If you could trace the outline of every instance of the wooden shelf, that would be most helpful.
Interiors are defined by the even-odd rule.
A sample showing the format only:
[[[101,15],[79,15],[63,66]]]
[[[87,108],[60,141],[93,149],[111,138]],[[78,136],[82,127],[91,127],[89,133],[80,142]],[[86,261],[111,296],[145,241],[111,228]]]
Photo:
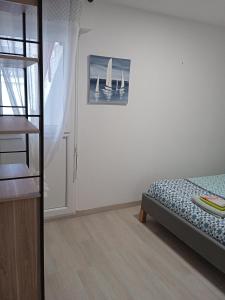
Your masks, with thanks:
[[[27,166],[24,164],[0,164],[0,179],[8,178],[12,178],[21,177],[29,176],[31,175],[29,170]]]
[[[7,2],[11,3],[15,5],[28,5],[37,6],[37,0],[0,0],[3,2]]]
[[[0,65],[1,67],[12,68],[26,68],[34,64],[38,63],[38,59],[36,58],[32,58],[24,57],[16,55],[8,55],[0,54]]]
[[[8,116],[0,116],[0,134],[18,134],[29,133],[34,134],[39,133],[39,129],[37,128],[29,121],[24,117]]]
[[[8,201],[10,201],[28,199],[32,199],[40,197],[40,193],[39,193],[37,184],[35,183],[34,179],[30,178],[25,178],[27,179],[20,179],[0,181],[0,203]],[[20,177],[29,176],[30,174],[29,170],[27,166],[23,164],[3,164],[5,165],[0,165],[0,178],[7,178]]]
[[[16,14],[20,14],[26,11],[27,11],[28,8],[33,7],[37,7],[37,0],[0,0],[0,10],[13,13]]]

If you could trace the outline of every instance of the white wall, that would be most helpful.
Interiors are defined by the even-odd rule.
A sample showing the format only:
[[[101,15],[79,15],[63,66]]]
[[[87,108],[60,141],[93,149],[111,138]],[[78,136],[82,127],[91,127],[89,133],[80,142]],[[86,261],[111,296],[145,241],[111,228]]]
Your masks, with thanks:
[[[81,36],[79,54],[79,76],[78,107],[79,111],[78,142],[78,151],[77,210],[135,201],[141,198],[141,194],[155,179],[169,177],[183,177],[221,173],[225,170],[225,45],[225,29],[199,23],[195,23],[173,18],[145,13],[141,11],[114,5],[107,4],[100,0],[95,0],[95,4],[87,4],[84,9],[81,22],[82,27],[91,28],[91,32]],[[131,71],[129,101],[127,106],[87,105],[87,59],[90,54],[127,58],[131,59]]]

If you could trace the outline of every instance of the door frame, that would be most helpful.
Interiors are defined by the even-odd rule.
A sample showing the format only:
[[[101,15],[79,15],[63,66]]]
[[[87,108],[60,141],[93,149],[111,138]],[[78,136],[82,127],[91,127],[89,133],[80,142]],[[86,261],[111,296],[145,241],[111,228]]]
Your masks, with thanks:
[[[77,160],[75,154],[76,156],[75,145],[75,139],[74,130],[71,131],[73,132],[66,131],[63,136],[63,137],[66,141],[66,192],[65,196],[66,200],[65,206],[61,207],[54,208],[48,209],[45,210],[45,218],[47,219],[65,216],[71,215],[75,214],[76,211],[75,206],[75,193],[76,187],[75,189],[76,184],[74,178],[74,171],[75,173],[77,167],[76,164]]]
[[[66,139],[66,199],[66,206],[62,207],[47,209],[44,211],[45,219],[49,219],[54,218],[72,215],[76,214],[76,184],[78,155],[77,153],[78,119],[78,104],[77,100],[78,90],[77,91],[78,84],[78,80],[76,75],[74,94],[71,100],[69,110],[68,117],[68,121],[65,127],[64,136],[63,134],[63,139]],[[78,74],[78,63],[76,60],[76,74]],[[77,58],[78,56],[78,50],[77,52]]]
[[[76,214],[77,192],[77,183],[78,161],[78,93],[79,85],[78,87],[79,65],[79,49],[80,36],[87,33],[92,30],[85,28],[80,28],[79,32],[77,49],[76,54],[76,58],[75,73],[76,71],[74,94],[71,100],[68,118],[63,138],[67,138],[67,148],[66,159],[67,163],[66,170],[67,177],[66,192],[66,196],[67,206],[64,207],[48,209],[44,211],[45,219],[48,219],[60,217],[74,215]]]

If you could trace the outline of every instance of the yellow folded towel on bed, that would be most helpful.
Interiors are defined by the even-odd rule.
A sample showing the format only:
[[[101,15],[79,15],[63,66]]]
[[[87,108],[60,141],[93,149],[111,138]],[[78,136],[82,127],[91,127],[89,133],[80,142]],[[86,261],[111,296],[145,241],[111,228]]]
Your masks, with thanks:
[[[220,211],[225,211],[225,207],[222,207],[212,202],[211,202],[200,196],[201,197],[199,197],[201,201],[214,208]]]
[[[202,200],[200,196],[196,196],[192,198],[192,202],[197,205],[204,210],[209,213],[214,215],[218,217],[225,218],[225,211],[222,211],[217,209],[212,206],[209,205],[203,201]]]
[[[200,196],[203,200],[207,201],[212,204],[219,208],[224,209],[225,209],[225,199],[222,198],[218,196],[214,195],[202,195]]]

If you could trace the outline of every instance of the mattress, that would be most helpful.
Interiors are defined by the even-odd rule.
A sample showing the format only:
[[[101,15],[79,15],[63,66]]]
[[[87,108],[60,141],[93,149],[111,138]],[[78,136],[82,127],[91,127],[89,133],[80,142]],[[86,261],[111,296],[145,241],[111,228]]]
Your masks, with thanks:
[[[220,175],[216,176],[212,176],[186,179],[162,180],[156,182],[151,185],[147,192],[148,195],[158,201],[176,214],[183,218],[225,246],[225,219],[217,217],[203,210],[191,201],[192,197],[195,196],[205,194],[205,195],[214,194],[223,197],[225,196],[225,175]]]

